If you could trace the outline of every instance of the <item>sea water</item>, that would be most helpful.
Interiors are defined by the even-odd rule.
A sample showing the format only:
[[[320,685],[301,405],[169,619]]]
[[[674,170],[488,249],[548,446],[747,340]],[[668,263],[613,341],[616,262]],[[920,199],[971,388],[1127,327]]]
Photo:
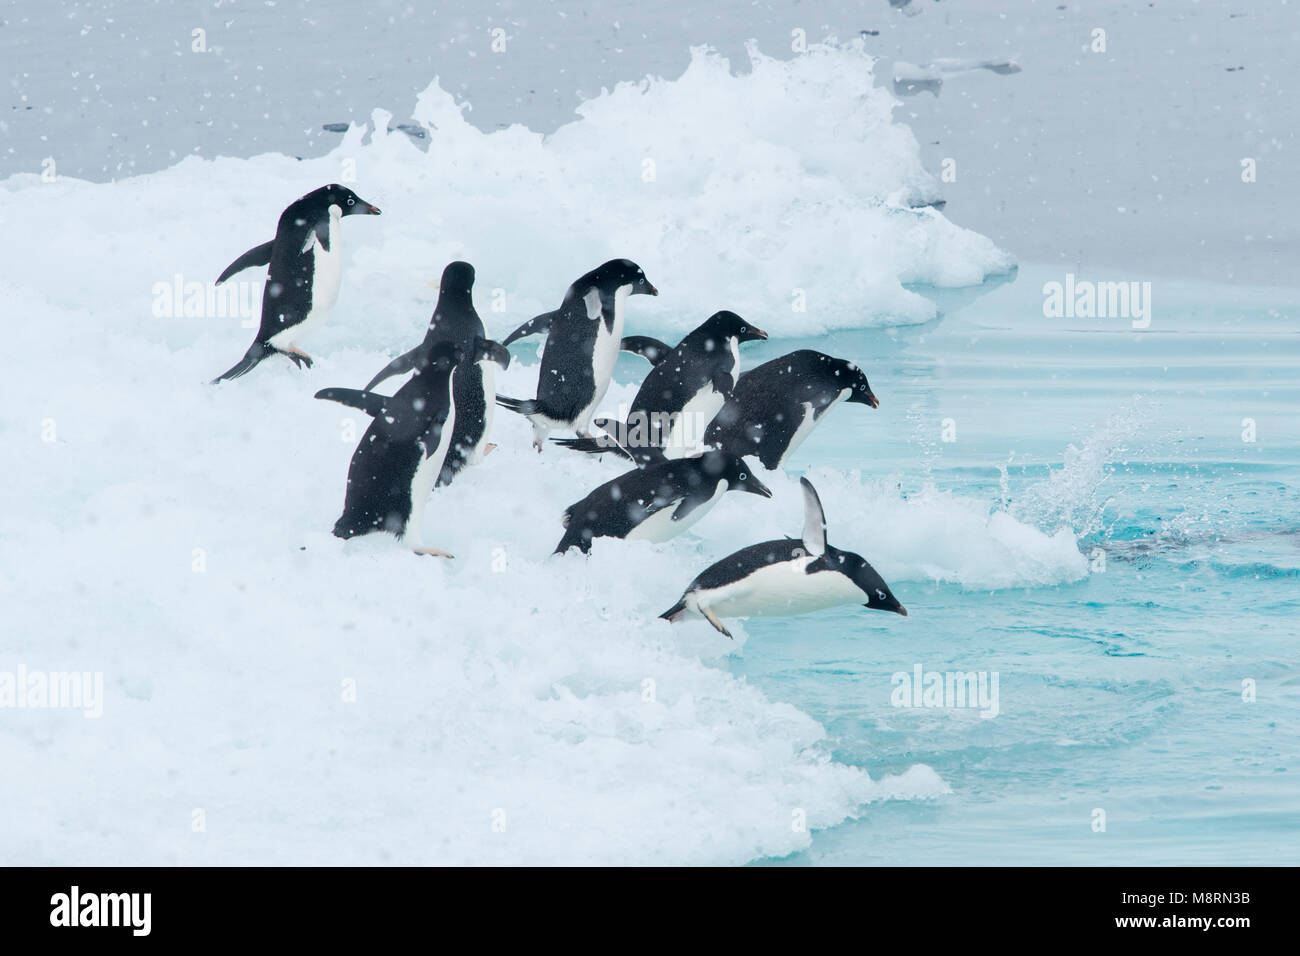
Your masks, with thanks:
[[[798,453],[795,468],[859,470],[863,480],[896,483],[903,499],[949,495],[979,500],[1048,532],[1066,528],[1087,565],[1079,575],[1034,586],[978,587],[879,568],[911,614],[905,619],[849,606],[810,617],[750,620],[744,653],[729,663],[731,672],[814,716],[827,727],[835,759],[884,771],[920,761],[937,771],[953,792],[933,801],[879,804],[855,821],[815,835],[810,848],[785,862],[849,864],[1192,864],[1295,863],[1300,857],[1300,689],[1294,671],[1300,627],[1300,353],[1294,292],[1200,287],[1176,280],[1156,281],[1151,327],[1137,332],[1129,319],[1054,319],[1043,316],[1043,285],[1064,278],[1048,268],[1024,267],[1016,279],[922,327],[842,333],[801,345],[862,357],[881,408],[839,407]],[[895,675],[923,671],[998,674],[998,714],[984,718],[976,707],[897,707]],[[852,504],[827,504],[830,542],[869,558],[908,521],[902,507],[847,530]],[[961,547],[962,527],[922,529],[940,548]],[[774,353],[795,343],[765,344]]]

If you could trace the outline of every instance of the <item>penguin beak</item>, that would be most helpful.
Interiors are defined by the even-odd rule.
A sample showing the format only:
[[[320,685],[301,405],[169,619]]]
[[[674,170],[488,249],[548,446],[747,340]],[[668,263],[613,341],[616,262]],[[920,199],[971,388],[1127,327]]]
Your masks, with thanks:
[[[868,392],[865,398],[867,403],[874,409],[878,409],[879,405],[879,402],[876,396],[872,393]],[[904,610],[903,614],[907,614]]]
[[[378,207],[371,204],[364,204],[363,214],[374,215],[381,215],[381,211]]]
[[[773,498],[773,492],[765,485],[755,478],[750,480],[750,483],[746,485],[745,490],[769,499]]]
[[[768,334],[764,331],[753,326],[750,330],[751,340],[768,340],[769,338]]]
[[[891,609],[882,607],[874,609],[883,610],[892,610],[896,613],[904,617],[908,616],[908,612],[905,607],[900,604],[897,608]],[[873,609],[873,607],[870,603],[862,604],[863,608]]]
[[[656,287],[651,284],[647,282],[648,294],[654,296],[658,296],[659,293]]]

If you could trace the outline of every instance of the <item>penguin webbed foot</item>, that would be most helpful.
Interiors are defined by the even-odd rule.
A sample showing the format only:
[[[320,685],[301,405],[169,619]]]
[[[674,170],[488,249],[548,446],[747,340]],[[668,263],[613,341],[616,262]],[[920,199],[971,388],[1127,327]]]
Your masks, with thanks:
[[[734,640],[733,636],[722,623],[711,608],[702,608],[701,613],[716,630],[730,639]]]
[[[311,357],[303,353],[292,351],[287,351],[283,353],[292,360],[298,368],[310,368],[314,365]]]
[[[427,556],[440,557],[450,559],[454,559],[454,555],[448,552],[439,549],[427,547],[419,547],[413,549],[413,553],[422,556]]]

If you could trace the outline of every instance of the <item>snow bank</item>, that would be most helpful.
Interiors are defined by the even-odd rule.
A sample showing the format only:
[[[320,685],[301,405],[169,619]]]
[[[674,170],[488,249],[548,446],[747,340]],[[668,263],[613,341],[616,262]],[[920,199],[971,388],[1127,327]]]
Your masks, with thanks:
[[[371,128],[353,127],[329,156],[303,161],[280,155],[206,161],[192,157],[162,172],[102,185],[24,175],[0,183],[0,222],[10,278],[42,289],[55,261],[64,265],[51,301],[73,307],[96,301],[102,321],[156,338],[155,285],[174,280],[209,282],[241,251],[269,238],[282,206],[327,181],[343,181],[386,211],[382,219],[347,223],[348,268],[339,320],[313,341],[317,351],[346,346],[394,348],[409,336],[410,316],[426,311],[427,287],[451,257],[464,257],[478,266],[480,300],[501,289],[485,319],[497,335],[557,303],[569,281],[613,255],[640,262],[663,294],[633,310],[630,330],[680,336],[719,308],[733,308],[775,335],[806,335],[834,329],[918,322],[934,317],[934,304],[901,284],[972,285],[1011,268],[1013,260],[982,236],[954,225],[935,209],[910,207],[940,197],[909,127],[892,121],[893,95],[872,86],[872,59],[857,45],[816,47],[790,61],[773,60],[750,48],[751,73],[733,77],[726,59],[699,47],[682,77],[621,84],[581,106],[578,118],[548,137],[518,126],[485,134],[465,122],[465,109],[434,82],[418,99],[412,115],[429,130],[424,146],[388,128],[391,114],[377,109]],[[241,336],[209,318],[170,327],[172,346],[223,331],[208,347],[242,353]]]

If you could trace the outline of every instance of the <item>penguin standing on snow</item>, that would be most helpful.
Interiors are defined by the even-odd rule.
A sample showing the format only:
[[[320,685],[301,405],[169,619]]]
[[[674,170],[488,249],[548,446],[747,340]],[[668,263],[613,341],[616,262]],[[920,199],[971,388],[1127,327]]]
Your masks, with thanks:
[[[503,346],[489,341],[490,349],[479,358],[467,360],[464,366],[457,369],[453,381],[456,414],[450,449],[437,482],[439,486],[448,485],[466,465],[477,463],[493,446],[487,443],[496,403],[495,364],[507,369],[511,357]],[[433,350],[443,342],[453,342],[467,355],[473,355],[475,339],[487,339],[484,326],[471,300],[476,271],[468,262],[456,261],[445,267],[439,286],[439,297],[423,341],[414,348],[393,360],[365,386],[367,393],[389,378],[427,367]]]
[[[451,557],[449,553],[422,545],[421,528],[425,504],[445,464],[455,426],[454,378],[465,361],[475,361],[500,346],[478,337],[469,355],[452,342],[442,342],[430,351],[427,363],[415,369],[414,377],[391,397],[357,389],[329,388],[316,393],[316,398],[335,401],[364,411],[374,419],[357,446],[350,462],[343,513],[334,526],[333,533],[342,539],[375,532],[391,532],[418,554]]]
[[[569,288],[559,309],[536,317],[512,332],[503,343],[508,346],[517,339],[544,331],[548,333],[542,357],[536,399],[524,400],[497,396],[497,403],[528,418],[534,427],[534,445],[539,452],[549,431],[569,428],[585,438],[594,410],[606,393],[622,342],[625,298],[633,294],[659,294],[636,263],[624,258],[607,262],[576,280]]]
[[[627,423],[598,422],[603,429],[622,430],[621,441],[615,447],[604,437],[553,440],[556,444],[587,453],[632,449],[639,463],[645,463],[645,449],[659,449],[666,458],[679,458],[703,441],[706,429],[731,395],[740,367],[739,343],[767,339],[767,334],[731,311],[719,311],[689,334],[673,350],[644,337],[623,340],[627,351],[629,342],[653,344],[638,350],[654,364],[630,406]]]
[[[863,372],[854,363],[812,350],[799,350],[760,365],[740,376],[730,398],[708,428],[704,443],[736,455],[756,455],[766,469],[775,470],[784,464],[831,408],[841,401],[864,404],[876,409],[879,404]]]
[[[261,322],[255,341],[239,362],[211,383],[241,377],[273,353],[284,354],[300,366],[311,366],[312,360],[299,346],[299,342],[326,319],[337,298],[341,281],[342,263],[340,218],[353,215],[380,215],[380,210],[343,186],[332,184],[309,193],[289,205],[280,216],[275,238],[242,254],[217,279],[217,285],[248,267],[270,265],[263,295]]]
[[[566,531],[554,553],[562,554],[575,545],[588,554],[594,537],[632,538],[660,542],[669,540],[693,525],[729,490],[741,490],[771,499],[772,492],[752,474],[752,470],[743,460],[715,451],[706,451],[699,455],[671,460],[662,460],[643,468],[635,469],[601,485],[565,511],[563,522]]]
[[[719,618],[732,616],[795,615],[847,603],[863,603],[866,607],[908,615],[878,573],[859,555],[834,548],[827,543],[825,516],[816,490],[806,478],[800,479],[805,498],[805,523],[801,541],[785,538],[748,546],[715,563],[692,581],[677,604],[659,616],[675,623],[690,613],[705,617],[721,634],[732,637]]]

